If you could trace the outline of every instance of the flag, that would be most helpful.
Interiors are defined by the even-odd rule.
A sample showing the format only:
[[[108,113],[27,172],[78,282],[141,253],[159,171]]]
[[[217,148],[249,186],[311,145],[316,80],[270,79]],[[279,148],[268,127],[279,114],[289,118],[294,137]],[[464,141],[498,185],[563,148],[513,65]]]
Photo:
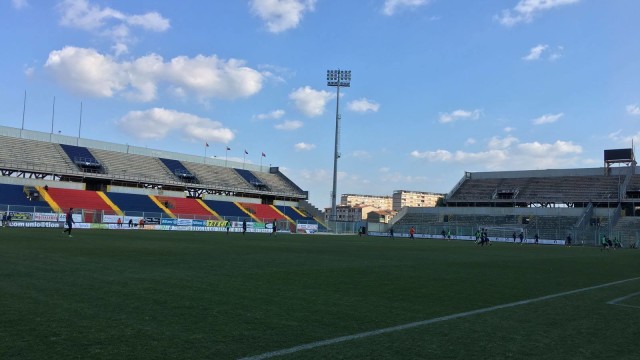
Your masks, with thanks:
[[[227,152],[228,151],[231,150],[230,147],[226,147]]]
[[[206,147],[209,147],[209,145],[207,141],[205,144]]]
[[[263,151],[262,153],[262,157],[266,157],[266,155]]]
[[[247,150],[245,149],[244,153],[247,154],[248,154]]]

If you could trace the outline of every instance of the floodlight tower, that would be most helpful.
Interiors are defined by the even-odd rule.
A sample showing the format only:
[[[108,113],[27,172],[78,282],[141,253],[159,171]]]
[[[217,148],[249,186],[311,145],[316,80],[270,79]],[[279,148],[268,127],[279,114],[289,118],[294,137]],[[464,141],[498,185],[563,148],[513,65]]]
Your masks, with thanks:
[[[339,125],[341,117],[339,111],[340,87],[350,87],[351,75],[351,70],[337,70],[327,70],[327,86],[337,87],[336,108],[336,122],[335,137],[334,160],[333,183],[332,194],[332,212],[331,216],[335,222],[337,218],[336,198],[337,192],[337,162],[340,156],[339,149]]]

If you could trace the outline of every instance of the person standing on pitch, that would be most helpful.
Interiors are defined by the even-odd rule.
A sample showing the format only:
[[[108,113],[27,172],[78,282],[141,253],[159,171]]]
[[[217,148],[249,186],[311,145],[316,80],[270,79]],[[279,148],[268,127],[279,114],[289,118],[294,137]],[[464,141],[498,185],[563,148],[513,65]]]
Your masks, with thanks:
[[[412,225],[409,231],[410,239],[414,239],[415,229]]]
[[[246,233],[247,227],[246,218],[244,221],[243,219],[242,226],[242,234],[244,235]]]
[[[277,236],[277,225],[275,220],[273,220],[272,225],[272,234],[271,232],[270,236],[272,235]]]
[[[228,236],[230,229],[230,221],[227,220],[226,225],[226,232]]]
[[[66,221],[67,229],[64,230],[63,233],[68,232],[68,236],[71,237],[72,237],[71,233],[73,225],[75,222],[73,219],[73,212],[72,214],[73,208],[70,208],[68,212],[67,211],[65,219]]]

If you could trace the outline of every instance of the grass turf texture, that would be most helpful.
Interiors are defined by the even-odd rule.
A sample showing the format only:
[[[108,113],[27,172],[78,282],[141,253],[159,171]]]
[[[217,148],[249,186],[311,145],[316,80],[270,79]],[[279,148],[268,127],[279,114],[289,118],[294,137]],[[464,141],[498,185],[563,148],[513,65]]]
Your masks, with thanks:
[[[235,359],[299,345],[587,287],[640,276],[640,251],[627,249],[603,252],[596,248],[498,244],[482,247],[460,241],[389,239],[372,237],[241,234],[133,231],[75,231],[73,239],[61,235],[57,229],[0,229],[0,359]],[[638,359],[640,352],[640,308],[606,304],[612,300],[640,291],[640,279],[613,286],[377,336],[326,346],[287,355],[281,359],[427,359]],[[638,305],[640,299],[632,297],[623,302],[629,305]]]

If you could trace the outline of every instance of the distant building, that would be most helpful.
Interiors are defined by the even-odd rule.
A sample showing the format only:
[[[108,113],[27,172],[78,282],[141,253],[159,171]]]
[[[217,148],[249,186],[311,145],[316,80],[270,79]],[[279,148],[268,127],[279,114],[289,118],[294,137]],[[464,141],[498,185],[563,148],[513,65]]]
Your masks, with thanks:
[[[373,195],[351,194],[343,194],[340,201],[340,205],[347,206],[368,205],[380,210],[391,210],[393,205],[392,196],[377,196]]]
[[[427,192],[410,191],[402,190],[397,190],[393,192],[392,201],[392,209],[395,211],[400,211],[404,207],[435,207],[439,199],[444,197],[444,194]]]
[[[368,213],[367,218],[367,222],[372,223],[389,223],[389,222],[397,213],[396,211],[390,210],[379,210],[377,211],[372,211]]]
[[[338,205],[336,207],[337,221],[341,221],[356,222],[366,220],[369,213],[378,210],[372,206],[364,205],[348,206]],[[332,220],[332,208],[325,208],[325,220],[327,221]]]

